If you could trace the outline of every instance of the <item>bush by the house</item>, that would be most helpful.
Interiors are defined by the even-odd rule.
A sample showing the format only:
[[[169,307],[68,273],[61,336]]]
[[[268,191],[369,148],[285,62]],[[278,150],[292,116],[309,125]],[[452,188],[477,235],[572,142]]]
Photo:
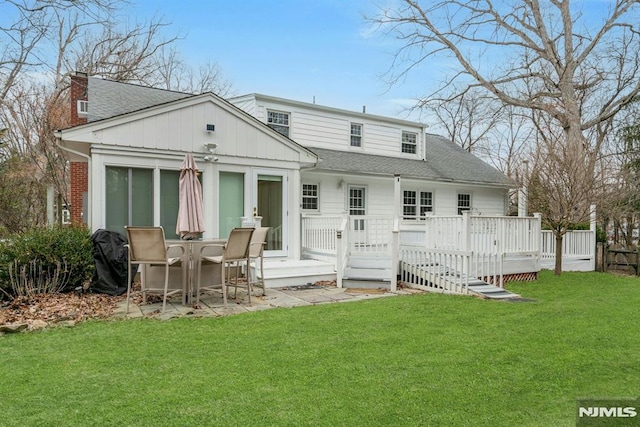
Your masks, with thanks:
[[[35,293],[68,292],[84,285],[92,276],[94,268],[92,253],[92,245],[88,228],[75,226],[73,227],[36,228],[23,233],[14,235],[0,243],[0,298],[20,296],[26,296]]]

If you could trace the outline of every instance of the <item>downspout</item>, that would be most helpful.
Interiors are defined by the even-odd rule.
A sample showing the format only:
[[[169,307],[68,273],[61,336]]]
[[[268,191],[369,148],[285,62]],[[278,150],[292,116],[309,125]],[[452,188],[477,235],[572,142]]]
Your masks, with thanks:
[[[87,160],[88,167],[87,174],[87,194],[88,192],[87,202],[86,223],[90,230],[92,230],[91,217],[92,219],[92,201],[93,193],[91,183],[92,185],[92,169],[91,156],[72,149],[64,146],[61,144],[62,140],[59,130],[53,133],[57,140],[57,146],[62,150],[71,154],[76,155],[83,158]]]

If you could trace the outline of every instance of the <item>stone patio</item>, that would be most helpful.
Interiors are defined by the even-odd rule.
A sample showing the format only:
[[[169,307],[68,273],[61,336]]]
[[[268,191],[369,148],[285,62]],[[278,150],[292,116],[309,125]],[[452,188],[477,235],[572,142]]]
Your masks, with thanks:
[[[255,290],[249,304],[246,291],[239,289],[236,299],[234,296],[234,290],[229,291],[228,308],[224,308],[221,292],[201,296],[199,305],[181,305],[181,297],[167,299],[166,311],[162,313],[162,301],[138,305],[130,303],[129,315],[126,311],[126,301],[121,302],[114,313],[114,317],[125,318],[132,318],[151,317],[165,320],[178,317],[213,317],[237,314],[280,307],[287,308],[309,305],[347,302],[412,294],[422,292],[411,289],[400,289],[394,292],[376,289],[357,289],[337,288],[333,286],[324,286],[308,285],[302,286],[275,288],[267,288],[266,295],[262,296],[260,290]]]

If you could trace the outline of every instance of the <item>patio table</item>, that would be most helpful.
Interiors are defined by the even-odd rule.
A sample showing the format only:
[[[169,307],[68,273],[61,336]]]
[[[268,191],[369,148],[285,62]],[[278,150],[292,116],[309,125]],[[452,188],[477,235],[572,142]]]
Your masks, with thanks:
[[[173,239],[167,240],[167,244],[180,246],[184,248],[184,252],[181,269],[170,269],[169,276],[169,289],[176,289],[182,288],[183,293],[182,304],[187,305],[191,303],[191,299],[194,294],[196,282],[198,275],[198,264],[201,249],[203,245],[221,245],[218,247],[209,247],[205,248],[204,255],[213,256],[222,254],[222,245],[226,244],[226,239],[215,239],[199,239],[189,240]],[[161,268],[145,266],[141,269],[148,286],[157,286],[162,284],[164,279],[164,272]],[[216,284],[220,283],[220,265],[205,265],[203,268],[203,281],[205,280],[210,284]],[[180,249],[178,247],[170,248],[169,256],[179,256]]]

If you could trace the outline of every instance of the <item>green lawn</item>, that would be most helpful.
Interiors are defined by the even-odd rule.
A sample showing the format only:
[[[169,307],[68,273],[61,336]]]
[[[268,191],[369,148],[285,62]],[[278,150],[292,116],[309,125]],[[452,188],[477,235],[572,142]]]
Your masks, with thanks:
[[[358,425],[435,425],[540,426],[575,425],[577,397],[640,397],[638,373],[640,366],[640,279],[595,273],[566,273],[558,278],[545,271],[538,282],[510,284],[510,289],[537,302],[511,303],[441,295],[414,295],[347,303],[263,311],[222,318],[89,322],[73,327],[0,337],[0,425],[97,426],[228,425]]]

